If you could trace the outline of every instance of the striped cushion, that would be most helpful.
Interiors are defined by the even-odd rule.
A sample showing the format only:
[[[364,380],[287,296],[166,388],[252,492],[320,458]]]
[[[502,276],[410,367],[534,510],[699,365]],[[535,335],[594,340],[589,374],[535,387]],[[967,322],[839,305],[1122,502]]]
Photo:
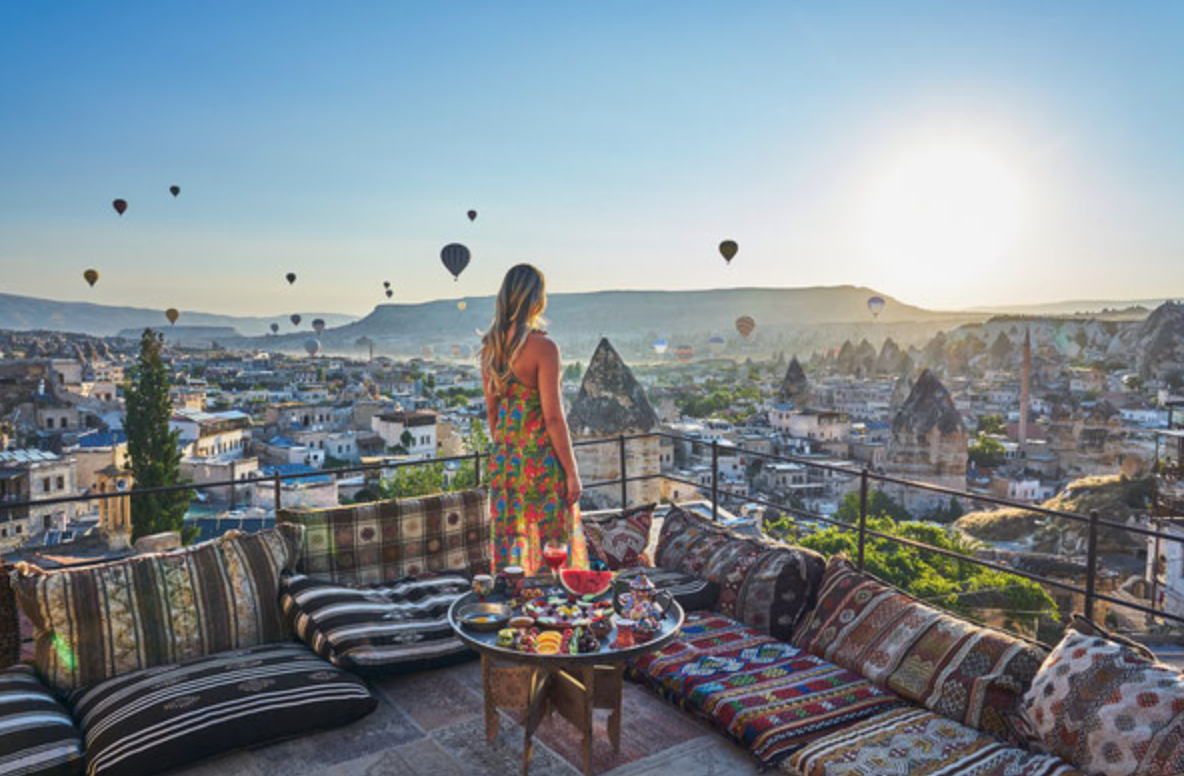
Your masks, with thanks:
[[[710,609],[714,607],[719,597],[719,584],[679,571],[661,568],[638,568],[619,571],[616,579],[628,581],[639,574],[644,573],[658,590],[668,592],[686,612]]]
[[[338,666],[364,673],[390,673],[448,665],[474,657],[473,653],[457,638],[448,623],[447,614],[452,603],[471,589],[466,576],[452,574],[416,580],[412,579],[358,589],[313,579],[304,575],[286,575],[282,586],[282,603],[285,614],[302,640],[320,655]]]
[[[281,510],[279,519],[301,524],[306,528],[305,539],[294,570],[327,581],[351,585],[372,585],[426,573],[464,569],[470,574],[488,573],[492,562],[489,494],[480,488],[412,499],[395,499],[345,507],[293,511]]]
[[[278,606],[278,579],[302,530],[297,526],[283,525],[252,535],[235,533],[179,551],[138,556],[97,566],[47,572],[24,563],[12,577],[20,605],[33,623],[35,634],[35,661],[41,675],[61,693],[86,687],[120,674],[233,649],[283,640],[291,636]]]
[[[324,662],[300,644],[275,644],[234,651],[123,675],[71,694],[70,701],[84,731],[87,747],[87,775],[146,776],[233,750],[348,723],[369,714],[376,706],[376,700],[362,681]]]
[[[28,666],[14,666],[0,672],[0,776],[65,776],[80,772],[83,764],[81,736],[69,714],[37,679]]]

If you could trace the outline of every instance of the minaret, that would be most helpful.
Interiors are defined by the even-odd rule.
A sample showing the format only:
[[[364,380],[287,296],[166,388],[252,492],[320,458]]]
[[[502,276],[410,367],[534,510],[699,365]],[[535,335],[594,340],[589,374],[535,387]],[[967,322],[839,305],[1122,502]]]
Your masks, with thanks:
[[[1018,443],[1021,454],[1026,451],[1027,435],[1027,427],[1029,411],[1030,392],[1031,344],[1030,331],[1026,328],[1022,354],[1020,405],[1020,414],[1018,426]]]

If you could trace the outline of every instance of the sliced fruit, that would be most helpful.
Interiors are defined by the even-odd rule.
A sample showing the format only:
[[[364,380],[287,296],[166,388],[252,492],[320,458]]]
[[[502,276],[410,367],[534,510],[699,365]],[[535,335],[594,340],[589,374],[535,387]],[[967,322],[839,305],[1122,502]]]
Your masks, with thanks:
[[[613,581],[614,573],[610,571],[596,571],[581,569],[563,569],[560,574],[560,580],[563,587],[572,595],[577,597],[602,595],[610,589]]]

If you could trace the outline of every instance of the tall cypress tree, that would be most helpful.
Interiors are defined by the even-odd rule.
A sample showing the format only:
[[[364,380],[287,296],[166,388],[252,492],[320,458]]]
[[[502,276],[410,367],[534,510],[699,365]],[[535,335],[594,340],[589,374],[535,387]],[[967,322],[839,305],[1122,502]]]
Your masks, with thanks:
[[[169,376],[161,356],[163,337],[146,328],[141,339],[140,352],[125,395],[126,406],[125,429],[128,439],[128,452],[135,490],[180,485],[180,461],[179,432],[169,428],[172,411]],[[131,499],[133,540],[143,536],[168,531],[184,531],[183,519],[191,499],[190,490],[173,493],[138,495]]]

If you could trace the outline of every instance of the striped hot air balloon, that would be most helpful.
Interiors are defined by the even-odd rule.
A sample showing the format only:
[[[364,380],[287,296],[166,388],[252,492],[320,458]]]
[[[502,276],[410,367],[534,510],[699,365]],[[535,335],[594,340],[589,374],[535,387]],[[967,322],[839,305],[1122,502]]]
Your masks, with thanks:
[[[677,359],[682,363],[688,363],[694,358],[694,348],[689,345],[680,345],[676,350]]]
[[[735,327],[742,337],[746,339],[750,337],[756,326],[755,320],[751,316],[743,315],[736,319],[735,323]]]

